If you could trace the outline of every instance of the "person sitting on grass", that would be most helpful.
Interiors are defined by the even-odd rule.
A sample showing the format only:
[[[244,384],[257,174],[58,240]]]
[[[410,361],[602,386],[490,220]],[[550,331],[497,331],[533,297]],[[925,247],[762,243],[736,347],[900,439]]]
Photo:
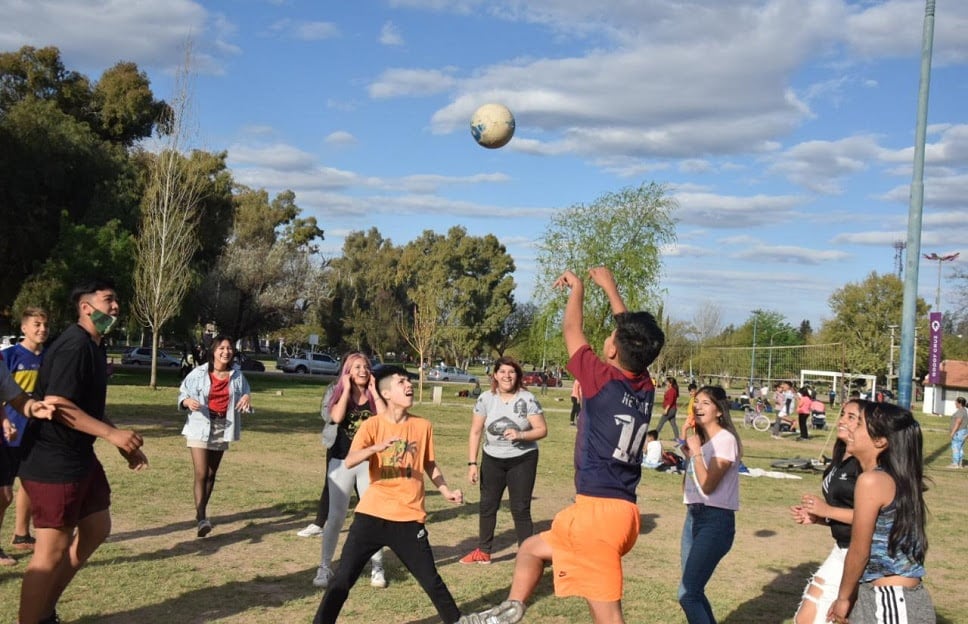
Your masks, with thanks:
[[[458,504],[464,502],[460,489],[450,490],[436,461],[432,425],[428,420],[408,414],[413,402],[413,388],[404,369],[397,366],[384,366],[375,374],[377,391],[386,404],[377,414],[361,422],[344,461],[345,468],[350,469],[365,461],[369,463],[370,485],[362,494],[340,558],[340,563],[323,596],[314,619],[314,624],[331,624],[336,622],[344,603],[367,561],[384,546],[390,548],[426,591],[442,620],[448,624],[458,621],[461,614],[451,594],[437,570],[424,523],[426,519],[424,477],[429,478],[445,499]]]
[[[563,320],[563,333],[569,357],[568,369],[581,384],[585,409],[578,423],[575,446],[576,502],[557,514],[550,530],[528,538],[518,550],[508,599],[491,609],[463,617],[460,624],[513,624],[522,620],[525,609],[524,601],[533,593],[549,560],[553,565],[555,594],[560,597],[580,596],[586,599],[594,623],[624,623],[621,603],[623,580],[621,557],[633,548],[640,530],[640,513],[636,503],[636,489],[641,478],[642,450],[655,397],[655,387],[647,369],[664,345],[664,334],[653,316],[647,312],[628,312],[609,269],[599,266],[589,271],[590,278],[606,292],[617,326],[603,344],[604,362],[595,355],[583,334],[584,283],[568,270],[555,283],[556,287],[570,289]]]

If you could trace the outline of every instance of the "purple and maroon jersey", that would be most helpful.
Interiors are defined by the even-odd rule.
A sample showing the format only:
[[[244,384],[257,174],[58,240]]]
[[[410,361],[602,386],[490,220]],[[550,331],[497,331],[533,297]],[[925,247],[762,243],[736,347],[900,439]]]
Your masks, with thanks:
[[[636,489],[640,479],[643,448],[655,397],[655,387],[647,371],[635,376],[629,376],[621,370],[600,360],[587,344],[579,348],[570,359],[567,368],[577,379],[582,389],[582,411],[579,419],[574,454],[576,493],[583,495],[607,498],[615,498],[636,502]]]

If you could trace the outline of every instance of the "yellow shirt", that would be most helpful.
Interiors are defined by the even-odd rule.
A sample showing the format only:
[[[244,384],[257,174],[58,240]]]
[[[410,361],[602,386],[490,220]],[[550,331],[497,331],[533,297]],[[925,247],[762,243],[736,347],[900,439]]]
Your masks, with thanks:
[[[362,496],[355,511],[389,520],[402,522],[409,521],[424,522],[426,518],[424,480],[427,464],[435,461],[432,424],[424,418],[409,416],[401,423],[393,423],[380,414],[366,420],[361,424],[352,442],[351,451],[363,449],[393,437],[401,438],[384,451],[370,456],[369,465],[370,486]]]

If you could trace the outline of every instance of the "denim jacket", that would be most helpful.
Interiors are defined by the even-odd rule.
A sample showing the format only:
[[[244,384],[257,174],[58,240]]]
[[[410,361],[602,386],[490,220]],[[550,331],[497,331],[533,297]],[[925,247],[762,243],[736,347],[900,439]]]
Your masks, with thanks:
[[[201,404],[199,411],[190,411],[181,434],[189,439],[209,442],[211,420],[208,411],[208,399],[211,383],[207,364],[203,364],[190,372],[182,382],[177,403],[180,408],[184,399],[193,398]],[[242,396],[250,393],[250,386],[241,371],[232,369],[229,385],[229,402],[226,414],[226,429],[222,441],[231,442],[240,440],[241,418],[236,412],[235,405]]]

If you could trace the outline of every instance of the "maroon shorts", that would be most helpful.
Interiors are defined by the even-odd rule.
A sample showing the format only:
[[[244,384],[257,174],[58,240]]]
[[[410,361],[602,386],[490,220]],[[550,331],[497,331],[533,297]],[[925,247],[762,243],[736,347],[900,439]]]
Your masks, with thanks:
[[[95,459],[94,464],[86,476],[81,481],[64,483],[49,483],[21,479],[22,485],[30,498],[33,523],[36,528],[60,528],[77,526],[80,520],[94,513],[109,509],[110,505],[110,489],[102,465]]]

